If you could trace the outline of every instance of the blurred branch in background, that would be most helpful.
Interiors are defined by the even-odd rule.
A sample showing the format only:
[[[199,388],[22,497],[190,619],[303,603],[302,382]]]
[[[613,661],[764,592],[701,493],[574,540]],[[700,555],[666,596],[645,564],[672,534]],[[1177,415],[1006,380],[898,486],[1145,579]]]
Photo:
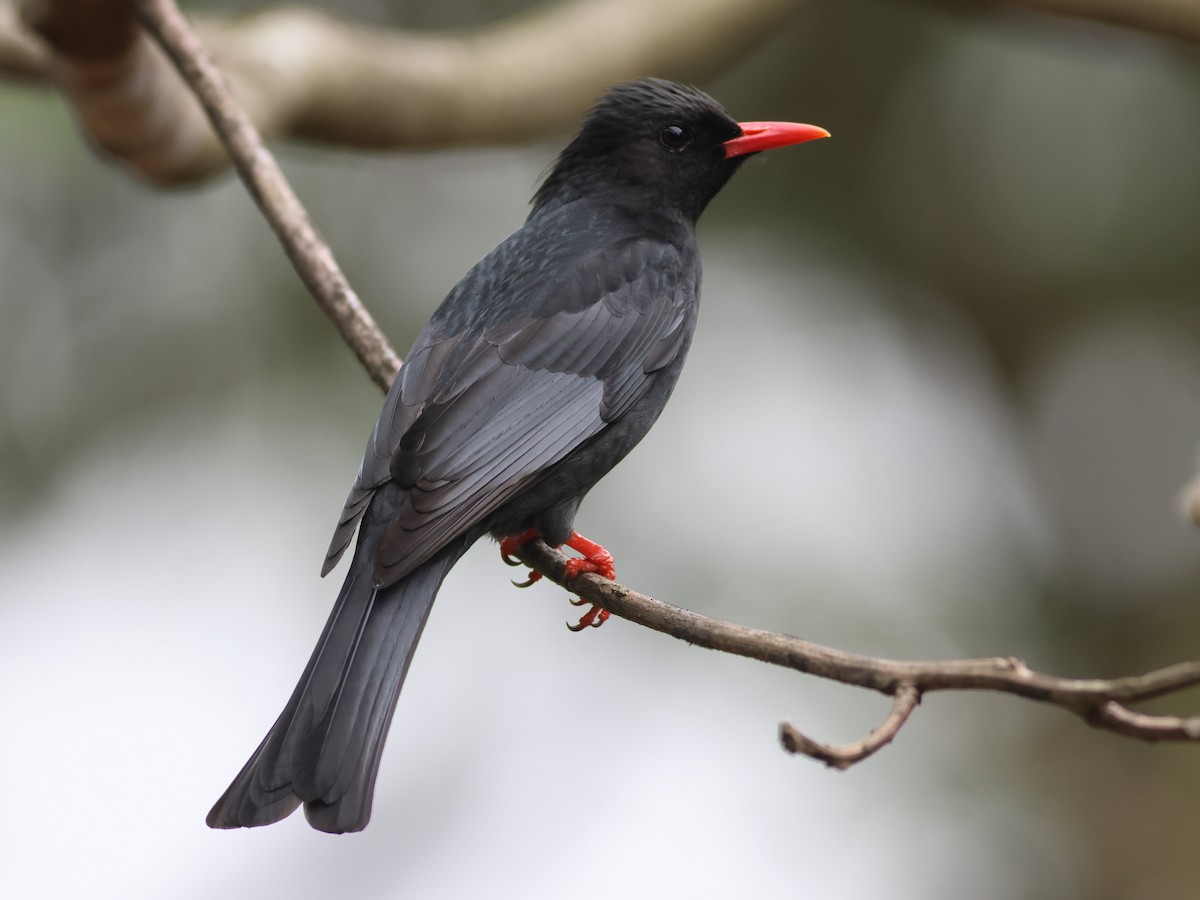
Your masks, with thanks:
[[[256,126],[268,138],[298,139],[363,148],[426,147],[525,140],[569,125],[605,85],[650,73],[688,81],[722,69],[775,29],[806,0],[661,0],[651,5],[637,0],[571,0],[473,31],[437,35],[363,27],[305,7],[279,7],[248,16],[198,15],[195,26]],[[201,180],[223,169],[228,159],[191,97],[157,50],[136,32],[131,0],[0,0],[0,75],[55,82],[98,147],[154,183],[179,184]],[[1092,19],[1200,42],[1200,6],[1171,0],[1012,0],[1013,4],[1052,14]]]
[[[1182,491],[1180,498],[1181,511],[1195,524],[1200,525],[1200,472]]]
[[[606,85],[648,73],[691,80],[730,63],[774,30],[798,4],[796,0],[661,0],[653,5],[636,0],[578,0],[556,4],[476,31],[433,35],[375,29],[347,23],[315,10],[296,7],[268,10],[249,17],[198,16],[196,28],[255,125],[267,138],[294,138],[363,148],[439,146],[520,141],[570,125]],[[28,2],[21,8],[25,22],[50,47],[36,67],[28,34],[12,34],[11,0],[0,0],[0,71],[52,78],[77,112],[81,125],[101,148],[152,181],[169,185],[198,181],[223,169],[228,159],[192,98],[158,51],[134,29],[133,5],[127,0]]]
[[[0,0],[0,75],[10,78],[25,79],[35,82],[43,82],[49,79],[49,55],[43,44],[23,22],[17,8],[15,0]]]
[[[565,579],[566,556],[538,541],[516,549],[515,555],[558,583],[578,592],[581,597],[626,619],[696,645],[761,661],[891,696],[895,702],[886,718],[865,740],[839,747],[816,742],[786,723],[780,729],[785,748],[843,769],[868,757],[890,742],[905,724],[924,693],[935,691],[994,691],[1052,704],[1077,715],[1093,726],[1139,740],[1200,742],[1200,718],[1145,714],[1129,708],[1129,704],[1173,695],[1200,684],[1200,661],[1182,663],[1142,675],[1113,679],[1065,679],[1034,672],[1018,659],[1000,658],[930,662],[908,662],[871,657],[826,647],[786,635],[736,625],[675,607],[594,575]],[[390,345],[369,317],[348,324],[343,320],[356,312],[344,303],[345,278],[280,173],[253,128],[172,0],[135,0],[138,13],[148,31],[162,45],[200,101],[253,195],[266,213],[311,292],[344,335],[365,329],[376,332],[371,339],[390,353]],[[377,359],[359,352],[359,357],[377,384],[386,387],[395,373],[395,356]]]
[[[302,281],[376,384],[386,391],[403,362],[356,294],[275,161],[245,111],[235,102],[221,73],[209,59],[198,38],[173,2],[152,2],[136,2],[139,17],[171,59],[202,106],[247,188],[274,230]]]
[[[1010,0],[1017,5],[1042,12],[1109,23],[1194,42],[1200,42],[1200,5],[1188,0]]]

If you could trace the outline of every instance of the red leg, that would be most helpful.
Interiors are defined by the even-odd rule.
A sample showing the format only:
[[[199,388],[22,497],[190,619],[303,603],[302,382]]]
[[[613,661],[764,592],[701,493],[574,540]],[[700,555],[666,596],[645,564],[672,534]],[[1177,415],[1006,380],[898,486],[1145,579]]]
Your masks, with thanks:
[[[566,579],[572,579],[585,572],[593,572],[611,580],[615,579],[614,557],[603,546],[584,537],[577,532],[573,532],[565,544],[583,555],[581,559],[570,559],[566,564]]]
[[[611,580],[615,579],[615,569],[613,557],[603,546],[584,537],[577,532],[573,532],[565,544],[582,554],[584,558],[572,558],[566,564],[566,579],[570,580],[586,572],[595,573]],[[598,627],[610,618],[609,611],[594,603],[590,610],[584,614],[576,625],[567,625],[570,630],[579,631],[587,627]],[[571,601],[575,605],[583,605],[586,601]]]
[[[568,581],[584,573],[595,573],[611,580],[615,578],[614,558],[605,548],[573,531],[565,544],[582,554],[582,558],[572,558],[567,561],[565,576]],[[519,534],[506,537],[500,541],[500,550],[503,561],[510,566],[521,566],[521,561],[511,556],[519,546],[540,536],[537,529],[531,528]],[[576,625],[567,624],[570,630],[579,631],[587,627],[598,627],[610,618],[609,611],[593,603],[591,609],[583,615]],[[512,582],[519,587],[528,587],[540,579],[542,574],[536,570],[531,570],[525,582]],[[587,601],[577,599],[570,602],[574,605],[586,605]]]

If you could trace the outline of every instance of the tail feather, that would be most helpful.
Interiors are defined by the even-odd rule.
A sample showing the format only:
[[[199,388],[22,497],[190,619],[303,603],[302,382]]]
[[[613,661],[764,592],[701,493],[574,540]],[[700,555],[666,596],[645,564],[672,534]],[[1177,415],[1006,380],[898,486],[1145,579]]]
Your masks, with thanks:
[[[336,604],[304,672],[281,715],[245,766],[209,813],[206,824],[215,828],[253,827],[279,821],[304,803],[307,820],[318,830],[337,833],[360,830],[368,823],[381,753],[400,690],[431,607],[443,579],[466,548],[466,542],[459,539],[393,585],[378,589],[372,586],[374,547],[386,526],[386,516],[373,517],[369,512],[348,574]]]

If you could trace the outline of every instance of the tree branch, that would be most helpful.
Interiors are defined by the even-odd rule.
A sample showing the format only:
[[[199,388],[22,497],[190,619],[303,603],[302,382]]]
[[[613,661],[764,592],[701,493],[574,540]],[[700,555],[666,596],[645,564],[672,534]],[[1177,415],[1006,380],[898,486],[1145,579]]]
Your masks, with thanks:
[[[937,691],[988,691],[1005,693],[1058,706],[1098,728],[1141,740],[1200,742],[1200,718],[1145,714],[1130,708],[1130,704],[1175,694],[1200,684],[1200,661],[1186,662],[1140,675],[1113,679],[1069,679],[1038,673],[1014,658],[913,662],[870,657],[815,644],[795,637],[741,626],[681,609],[589,573],[564,582],[566,557],[538,540],[521,545],[513,554],[544,575],[622,618],[697,645],[890,695],[895,702],[883,723],[858,743],[837,747],[816,742],[785,723],[780,729],[784,747],[842,769],[863,760],[890,742],[907,722],[924,695]],[[339,302],[345,281],[327,247],[321,241],[279,175],[248,119],[237,109],[172,0],[136,0],[143,22],[194,87],[253,193],[272,221],[281,223],[276,230],[309,287],[345,336],[355,328],[340,320],[347,312]],[[377,383],[384,387],[395,371],[359,355]],[[375,343],[388,345],[369,318],[363,327],[376,332]],[[267,186],[255,179],[267,172]]]
[[[1110,679],[1070,679],[1035,672],[1018,659],[1004,657],[945,661],[902,661],[861,655],[819,645],[787,635],[744,627],[678,608],[592,574],[581,575],[568,585],[564,581],[566,556],[536,540],[517,548],[513,555],[584,599],[634,623],[702,647],[741,656],[891,696],[896,700],[886,720],[862,742],[835,748],[809,739],[788,724],[781,725],[781,737],[787,750],[804,754],[841,769],[863,760],[892,740],[925,694],[940,691],[986,691],[1004,693],[1057,706],[1074,714],[1094,727],[1146,741],[1200,742],[1200,716],[1186,717],[1149,715],[1129,709],[1129,704],[1172,695],[1200,684],[1200,661],[1185,662],[1141,675]]]
[[[1102,22],[1107,24],[1144,31],[1162,36],[1200,43],[1200,5],[1190,0],[1008,0],[1014,4],[1039,12],[1061,16]]]
[[[20,16],[13,0],[0,0],[0,76],[24,80],[34,83],[47,81],[49,77],[50,60],[44,44],[26,27]]]
[[[269,138],[306,140],[359,148],[440,147],[463,144],[524,141],[568,126],[604,86],[647,73],[691,81],[722,69],[809,0],[576,0],[568,0],[478,30],[433,34],[361,27],[312,9],[285,6],[246,16],[199,16],[196,27],[256,127]],[[198,182],[224,169],[228,156],[188,91],[161,54],[136,32],[132,0],[0,0],[0,75],[56,83],[93,145],[151,182],[170,185]],[[1200,43],[1200,4],[1181,0],[1007,0],[1011,4],[1050,14],[1100,21]]]
[[[1179,498],[1179,507],[1183,515],[1190,519],[1193,524],[1200,525],[1200,472],[1181,490]]]
[[[196,27],[256,127],[270,138],[297,138],[364,148],[424,147],[522,141],[572,125],[606,85],[649,73],[690,80],[721,69],[774,30],[803,0],[573,0],[546,6],[477,31],[427,34],[355,26],[313,9],[283,7],[237,18],[201,17]],[[133,30],[135,0],[21,0],[24,19],[52,52],[45,54],[43,77],[53,77],[98,146],[153,182],[176,185],[202,179],[224,168],[227,156],[184,86],[148,41],[109,42],[101,53],[91,35]],[[18,66],[28,78],[32,61],[25,51]]]
[[[401,359],[351,287],[328,246],[319,234],[244,110],[234,100],[219,70],[213,65],[197,37],[172,0],[134,0],[139,16],[197,97],[216,132],[224,143],[242,180],[271,225],[306,287],[371,377],[385,392],[401,366]]]

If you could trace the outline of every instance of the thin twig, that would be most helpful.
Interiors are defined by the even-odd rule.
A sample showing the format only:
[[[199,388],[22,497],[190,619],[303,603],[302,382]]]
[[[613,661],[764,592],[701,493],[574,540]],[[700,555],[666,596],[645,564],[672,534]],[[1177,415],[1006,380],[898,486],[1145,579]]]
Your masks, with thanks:
[[[909,719],[923,695],[936,691],[995,691],[1062,707],[1095,727],[1141,740],[1200,742],[1200,718],[1145,714],[1128,708],[1128,704],[1174,694],[1200,684],[1200,661],[1182,663],[1141,675],[1112,679],[1069,679],[1038,673],[1014,658],[913,662],[871,657],[814,644],[792,636],[739,626],[672,606],[595,575],[584,574],[565,585],[580,596],[625,619],[702,647],[743,656],[892,696],[894,703],[885,721],[861,742],[837,747],[813,741],[788,724],[781,727],[786,747],[842,769],[870,756],[892,740]],[[377,383],[386,388],[400,363],[372,319],[366,314],[267,151],[229,94],[172,0],[137,0],[145,26],[160,41],[199,96],[239,170],[309,288]],[[564,584],[566,556],[537,540],[518,547],[514,555],[559,584]]]
[[[855,743],[843,745],[833,745],[822,743],[810,738],[789,723],[782,723],[780,727],[781,741],[787,752],[803,754],[824,763],[832,768],[843,770],[867,758],[892,741],[920,702],[921,694],[913,685],[903,685],[897,689],[891,708],[885,720],[864,739]]]
[[[135,7],[143,24],[162,47],[196,95],[227,150],[239,174],[278,237],[301,279],[375,383],[386,390],[398,371],[402,361],[346,279],[326,242],[322,239],[244,110],[233,98],[220,71],[212,63],[196,35],[172,0],[136,0]]]

